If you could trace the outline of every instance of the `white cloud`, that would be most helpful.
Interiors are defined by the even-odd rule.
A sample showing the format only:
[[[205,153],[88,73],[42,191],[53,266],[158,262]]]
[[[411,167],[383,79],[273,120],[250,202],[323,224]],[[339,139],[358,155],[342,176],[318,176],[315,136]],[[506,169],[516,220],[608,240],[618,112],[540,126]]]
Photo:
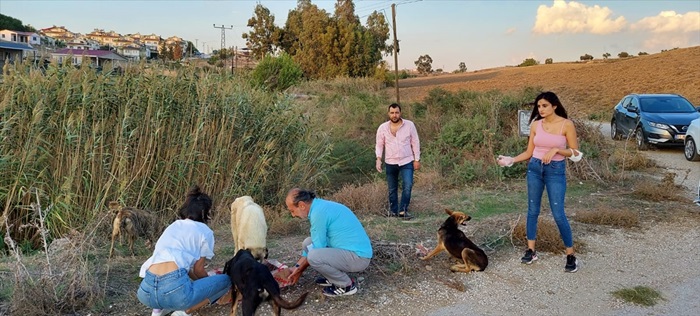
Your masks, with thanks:
[[[695,11],[684,14],[679,14],[674,11],[662,11],[656,16],[646,17],[631,25],[630,28],[633,31],[648,33],[649,37],[644,40],[643,45],[644,49],[652,51],[666,49],[670,49],[676,47],[683,47],[692,46],[700,44],[700,11]]]
[[[509,28],[505,31],[505,35],[511,35],[516,33],[517,29],[514,27],[510,27],[512,28]]]
[[[650,17],[646,17],[631,25],[631,30],[647,30],[655,33],[678,32],[684,33],[700,31],[700,11],[690,12],[683,14],[678,14],[674,11],[662,11],[656,16]]]
[[[623,15],[613,19],[611,10],[607,7],[601,7],[597,5],[589,6],[573,1],[567,2],[563,0],[555,0],[551,7],[541,4],[538,8],[533,32],[539,34],[566,33],[589,33],[602,35],[621,31],[627,23]]]

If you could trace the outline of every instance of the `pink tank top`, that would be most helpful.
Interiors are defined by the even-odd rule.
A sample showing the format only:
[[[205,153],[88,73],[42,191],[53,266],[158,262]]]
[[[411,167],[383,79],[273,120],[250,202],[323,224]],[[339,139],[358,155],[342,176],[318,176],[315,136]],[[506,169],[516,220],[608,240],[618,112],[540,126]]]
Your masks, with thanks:
[[[564,125],[563,123],[559,134],[553,134],[546,132],[542,126],[542,120],[535,121],[537,124],[536,132],[534,137],[533,142],[535,146],[533,153],[534,158],[542,159],[547,152],[553,148],[563,149],[567,148],[567,144],[566,137],[562,135]],[[565,156],[557,154],[552,157],[552,161],[560,161],[565,159]]]

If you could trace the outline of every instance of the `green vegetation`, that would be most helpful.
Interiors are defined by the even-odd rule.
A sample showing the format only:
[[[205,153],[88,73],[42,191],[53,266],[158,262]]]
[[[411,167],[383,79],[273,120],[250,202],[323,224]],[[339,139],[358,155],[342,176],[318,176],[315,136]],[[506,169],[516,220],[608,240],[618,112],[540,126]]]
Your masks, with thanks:
[[[302,78],[303,73],[301,68],[287,53],[282,53],[279,57],[267,56],[258,64],[251,74],[251,80],[254,85],[272,91],[281,91],[286,89],[299,82]]]
[[[6,29],[9,30],[25,32],[36,32],[36,29],[28,25],[23,25],[22,21],[12,17],[6,15],[0,14],[0,30]]]
[[[660,300],[665,300],[662,296],[660,292],[652,288],[644,286],[636,286],[632,288],[625,288],[612,292],[613,296],[624,301],[644,306],[653,306],[657,304]]]
[[[583,61],[589,61],[594,59],[594,57],[593,56],[589,54],[584,54],[586,55],[580,56],[580,60]]]
[[[311,79],[326,78],[334,78],[339,76],[360,77],[372,77],[382,61],[382,55],[389,50],[386,43],[389,37],[389,27],[384,15],[376,11],[367,16],[366,26],[361,24],[359,18],[355,13],[354,1],[339,1],[332,16],[308,0],[298,2],[297,7],[289,11],[284,28],[274,25],[275,18],[266,7],[260,4],[256,6],[253,17],[249,18],[248,25],[252,30],[244,35],[255,59],[261,59],[266,55],[275,53],[278,49],[290,55],[302,68],[306,77]]]
[[[418,72],[422,74],[428,74],[433,72],[432,68],[432,64],[433,60],[430,56],[426,54],[427,55],[421,55],[414,63],[416,66]]]
[[[522,63],[517,66],[520,67],[525,67],[538,65],[539,63],[538,61],[532,58],[526,58]]]

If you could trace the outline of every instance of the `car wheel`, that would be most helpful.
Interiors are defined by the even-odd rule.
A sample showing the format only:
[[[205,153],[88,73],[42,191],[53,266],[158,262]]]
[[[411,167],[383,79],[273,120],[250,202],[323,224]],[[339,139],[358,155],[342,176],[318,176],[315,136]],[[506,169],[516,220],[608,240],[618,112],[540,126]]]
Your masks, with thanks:
[[[618,140],[622,139],[621,135],[619,134],[616,121],[613,120],[611,123],[611,138],[614,140]]]
[[[636,133],[635,131],[635,136],[638,150],[647,150],[649,149],[649,145],[646,141],[643,133],[642,128],[637,128]]]
[[[700,156],[697,152],[698,148],[696,143],[694,139],[693,138],[689,138],[685,140],[684,154],[685,158],[689,161],[700,161]]]

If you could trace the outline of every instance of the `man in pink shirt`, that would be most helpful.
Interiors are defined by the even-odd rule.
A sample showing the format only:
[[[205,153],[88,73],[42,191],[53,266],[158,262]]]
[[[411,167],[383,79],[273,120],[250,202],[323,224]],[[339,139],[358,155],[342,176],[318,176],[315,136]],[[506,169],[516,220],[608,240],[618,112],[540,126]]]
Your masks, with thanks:
[[[388,185],[390,216],[397,216],[407,220],[411,219],[412,215],[408,211],[413,183],[413,172],[420,169],[420,142],[414,122],[401,118],[401,106],[393,102],[388,108],[389,120],[379,126],[376,136],[376,170],[382,173],[382,155],[384,155],[386,167],[386,176]],[[400,204],[398,200],[398,189],[399,175],[402,182],[402,191]]]

